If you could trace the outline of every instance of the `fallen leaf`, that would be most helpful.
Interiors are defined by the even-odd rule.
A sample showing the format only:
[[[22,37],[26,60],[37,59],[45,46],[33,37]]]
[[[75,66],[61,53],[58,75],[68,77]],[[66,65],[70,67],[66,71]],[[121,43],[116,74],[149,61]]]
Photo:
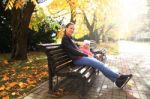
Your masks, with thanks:
[[[31,67],[28,66],[26,66],[21,69],[27,70]]]
[[[58,97],[56,98],[61,97],[65,94],[62,92],[56,91],[58,92],[54,92],[52,95],[52,97]]]
[[[47,64],[42,67],[47,68],[48,68],[48,65]]]
[[[4,60],[3,62],[6,66],[8,63],[9,65],[8,60]]]
[[[2,99],[9,99],[9,98],[8,94],[7,96],[2,97]]]
[[[17,85],[17,82],[12,82],[8,84],[9,87],[13,87]]]
[[[59,92],[64,92],[64,89],[60,89],[62,88],[58,89]]]
[[[12,92],[11,95],[13,95],[13,96],[17,94],[14,92]]]
[[[8,76],[9,75],[4,75],[2,79],[2,81],[6,81],[10,79]]]
[[[2,91],[6,88],[5,87],[3,84],[0,88],[0,91]]]
[[[16,72],[16,69],[12,68],[14,69],[11,69],[12,72]]]
[[[42,72],[41,75],[46,76],[48,75],[48,72]]]
[[[20,88],[24,88],[27,87],[27,84],[22,82],[19,82],[19,83]]]
[[[1,91],[0,94],[0,96],[4,97],[8,95],[8,92],[5,91]]]
[[[36,81],[29,79],[27,79],[27,83],[29,84],[33,84],[37,82]]]
[[[5,89],[8,90],[12,87],[7,86]]]

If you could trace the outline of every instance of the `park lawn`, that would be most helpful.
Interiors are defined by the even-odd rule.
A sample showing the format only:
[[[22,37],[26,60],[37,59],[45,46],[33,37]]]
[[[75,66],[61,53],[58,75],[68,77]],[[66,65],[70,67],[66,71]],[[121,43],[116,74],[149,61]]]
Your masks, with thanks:
[[[119,53],[119,47],[117,42],[106,42],[108,43],[103,43],[97,44],[98,49],[99,48],[103,48],[106,49],[107,53],[107,54],[112,55],[118,55]]]
[[[10,54],[1,54],[0,61],[0,99],[3,97],[3,98],[8,99],[8,97],[11,99],[12,99],[28,94],[28,92],[39,84],[47,80],[48,78],[48,70],[47,61],[45,53],[41,52],[30,52],[28,55],[28,61],[10,61],[9,58]]]

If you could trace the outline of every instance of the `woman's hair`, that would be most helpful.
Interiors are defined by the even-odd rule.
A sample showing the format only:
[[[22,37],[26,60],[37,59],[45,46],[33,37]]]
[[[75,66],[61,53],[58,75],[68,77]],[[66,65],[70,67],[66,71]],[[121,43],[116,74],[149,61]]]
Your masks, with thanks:
[[[67,28],[71,25],[74,25],[74,23],[70,22],[64,27]]]
[[[66,34],[66,27],[67,29],[70,25],[74,25],[74,23],[70,22],[65,26],[64,34]]]

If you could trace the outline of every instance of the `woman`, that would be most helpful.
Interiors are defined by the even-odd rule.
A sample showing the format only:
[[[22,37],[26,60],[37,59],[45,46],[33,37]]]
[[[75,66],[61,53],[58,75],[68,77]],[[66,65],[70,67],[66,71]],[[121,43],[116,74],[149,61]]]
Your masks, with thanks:
[[[62,41],[61,43],[62,47],[67,51],[69,56],[73,61],[74,64],[79,66],[83,65],[83,66],[85,65],[93,67],[99,70],[109,79],[116,84],[117,87],[122,88],[126,85],[127,82],[131,79],[132,75],[133,74],[125,75],[120,75],[117,73],[116,73],[110,69],[111,68],[106,67],[106,65],[99,61],[95,58],[91,57],[87,57],[89,56],[85,54],[80,51],[80,50],[74,42],[71,37],[74,31],[74,25],[73,23],[69,23],[66,25],[64,37],[63,36]]]

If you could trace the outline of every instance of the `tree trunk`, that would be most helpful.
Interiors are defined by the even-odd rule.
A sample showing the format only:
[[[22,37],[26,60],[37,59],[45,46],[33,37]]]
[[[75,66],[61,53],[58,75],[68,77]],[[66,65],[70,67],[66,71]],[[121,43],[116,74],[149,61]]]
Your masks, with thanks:
[[[100,37],[98,33],[98,29],[95,29],[94,33],[92,34],[94,34],[94,38],[96,42],[96,43],[100,43],[99,42]]]
[[[95,29],[94,31],[94,26],[96,23],[95,18],[96,20],[96,12],[95,12],[93,17],[92,24],[89,23],[91,22],[89,22],[85,12],[83,11],[85,10],[82,10],[84,17],[85,22],[89,31],[89,36],[91,40],[95,40],[95,34],[94,33]]]
[[[11,23],[12,27],[12,48],[11,57],[12,59],[23,60],[27,59],[27,32],[28,28],[32,13],[34,11],[35,5],[34,6],[33,2],[28,2],[24,8],[23,9],[19,9],[13,8],[12,11],[12,19]]]
[[[76,21],[76,6],[75,2],[74,2],[71,0],[67,0],[68,3],[70,7],[71,13],[71,17],[70,22],[73,22],[75,25]]]

